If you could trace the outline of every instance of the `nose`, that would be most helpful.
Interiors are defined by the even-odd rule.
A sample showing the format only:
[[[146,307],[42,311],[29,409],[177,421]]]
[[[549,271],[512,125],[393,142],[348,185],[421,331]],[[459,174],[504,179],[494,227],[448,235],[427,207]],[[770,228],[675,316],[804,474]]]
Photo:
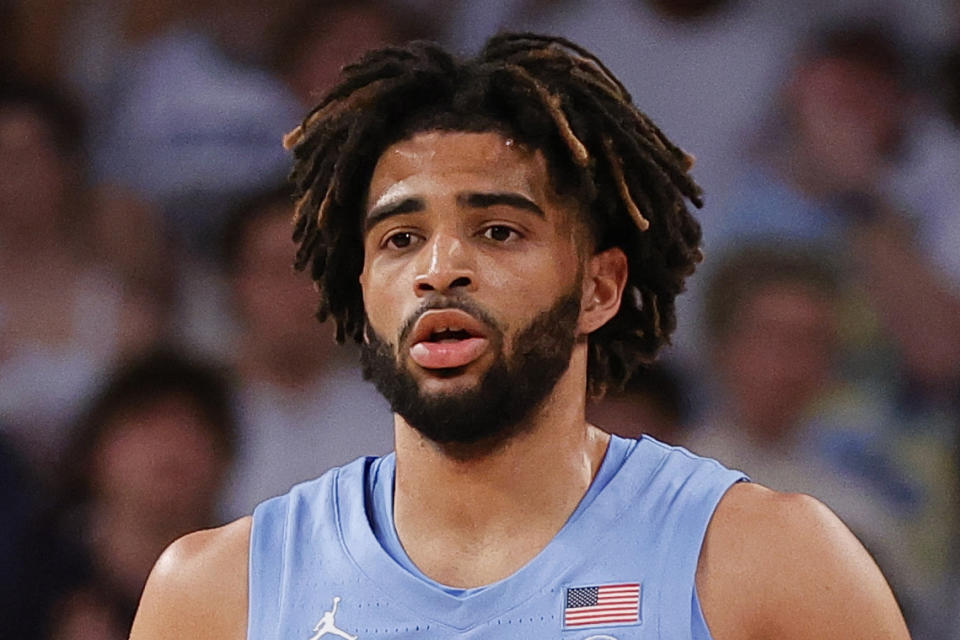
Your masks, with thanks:
[[[450,293],[457,290],[470,291],[474,290],[476,282],[471,255],[460,239],[454,235],[446,233],[437,233],[431,240],[427,250],[421,253],[422,260],[418,267],[414,282],[415,291],[418,296],[423,296],[431,292]]]

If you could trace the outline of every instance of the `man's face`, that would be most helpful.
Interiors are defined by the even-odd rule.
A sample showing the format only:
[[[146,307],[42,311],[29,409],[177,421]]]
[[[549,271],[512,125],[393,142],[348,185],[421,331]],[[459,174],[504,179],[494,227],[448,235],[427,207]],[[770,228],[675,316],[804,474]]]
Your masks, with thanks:
[[[898,146],[909,100],[894,77],[882,70],[871,68],[859,62],[840,58],[827,57],[809,62],[799,70],[791,91],[801,147],[821,169],[831,174],[833,181],[848,189],[859,189],[871,186]]]
[[[315,35],[302,45],[287,76],[288,81],[299,96],[309,104],[314,104],[318,93],[326,92],[341,79],[341,69],[347,64],[358,59],[367,51],[385,46],[398,40],[397,29],[389,14],[375,5],[354,7],[348,6],[334,11],[329,15],[318,15],[314,21],[316,28],[311,32]]]
[[[111,417],[95,451],[92,470],[94,489],[100,499],[145,513],[169,526],[174,524],[187,530],[207,517],[215,501],[229,461],[223,454],[203,413],[189,398],[174,395],[160,398],[131,410],[122,411]]]
[[[557,196],[551,187],[544,157],[494,133],[424,132],[389,147],[380,158],[372,176],[365,209],[364,267],[361,280],[368,323],[364,370],[408,422],[436,442],[475,442],[500,436],[517,426],[547,395],[567,368],[577,332],[583,286],[575,205]]]
[[[830,379],[833,360],[836,354],[836,318],[833,304],[827,296],[802,283],[773,283],[757,291],[742,305],[736,327],[719,345],[720,364],[731,401],[762,418],[765,425],[788,426],[809,404]]]

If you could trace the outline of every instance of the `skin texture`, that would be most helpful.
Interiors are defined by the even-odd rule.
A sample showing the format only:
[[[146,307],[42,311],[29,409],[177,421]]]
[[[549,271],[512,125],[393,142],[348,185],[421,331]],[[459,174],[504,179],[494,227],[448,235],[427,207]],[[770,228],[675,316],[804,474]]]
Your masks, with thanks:
[[[616,315],[626,279],[626,259],[617,248],[594,256],[576,223],[576,209],[551,193],[543,155],[520,148],[495,133],[428,133],[397,143],[382,155],[371,180],[366,215],[374,220],[368,229],[362,282],[370,323],[380,335],[393,340],[424,297],[462,295],[492,314],[510,335],[574,284],[580,262],[581,311],[570,366],[520,434],[494,450],[452,451],[425,439],[399,416],[395,418],[397,461],[395,517],[399,537],[411,559],[429,576],[446,584],[470,588],[509,576],[550,542],[585,493],[605,453],[609,437],[584,419],[586,376],[586,336]],[[697,582],[703,608],[716,640],[767,638],[908,638],[890,591],[867,554],[841,523],[820,504],[805,496],[785,496],[750,484],[733,488],[721,502],[708,533]],[[195,533],[174,544],[160,560],[147,586],[132,639],[187,638],[245,638],[249,517],[219,530]],[[475,384],[493,359],[485,352],[451,377],[406,363],[424,391],[450,394]],[[533,201],[542,215],[525,206],[502,204],[479,207],[466,194],[512,194]],[[403,214],[380,215],[399,204]],[[398,354],[410,345],[394,344]]]

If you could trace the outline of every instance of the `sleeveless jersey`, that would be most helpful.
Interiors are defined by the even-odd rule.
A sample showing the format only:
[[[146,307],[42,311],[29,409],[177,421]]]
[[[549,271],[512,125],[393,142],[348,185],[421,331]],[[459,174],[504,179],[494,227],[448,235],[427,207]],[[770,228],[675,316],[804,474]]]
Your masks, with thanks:
[[[490,639],[503,638],[593,640],[711,640],[695,593],[695,576],[704,535],[718,501],[732,484],[747,478],[743,474],[648,437],[632,441],[614,436],[595,480],[571,517],[546,547],[516,573],[494,584],[472,589],[456,589],[439,584],[422,574],[403,552],[392,522],[394,454],[381,458],[362,458],[259,505],[254,513],[250,547],[248,640],[310,640],[391,638],[444,639],[451,638]]]

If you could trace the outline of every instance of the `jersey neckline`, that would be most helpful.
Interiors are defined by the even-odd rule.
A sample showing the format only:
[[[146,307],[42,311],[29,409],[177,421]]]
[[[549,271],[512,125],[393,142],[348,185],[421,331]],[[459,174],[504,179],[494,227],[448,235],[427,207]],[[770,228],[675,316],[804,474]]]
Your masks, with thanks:
[[[373,461],[365,481],[368,516],[374,534],[383,548],[391,558],[414,576],[449,594],[462,599],[492,586],[488,585],[471,588],[456,588],[438,582],[423,573],[408,556],[399,539],[394,520],[393,506],[395,485],[396,455],[392,453]],[[633,446],[623,446],[628,442],[619,438],[615,443],[611,437],[600,466],[590,486],[566,522],[574,522],[610,481],[622,465]]]
[[[647,437],[638,441],[611,436],[607,451],[593,483],[569,519],[548,544],[525,565],[508,577],[486,586],[463,590],[446,587],[422,574],[405,555],[395,558],[398,549],[403,552],[398,539],[385,541],[389,551],[377,536],[369,514],[374,512],[376,497],[371,489],[376,472],[392,479],[395,466],[395,453],[379,458],[368,458],[364,465],[350,465],[339,470],[334,488],[335,494],[346,493],[346,486],[364,486],[364,501],[337,501],[337,524],[344,551],[360,571],[389,595],[391,601],[433,621],[461,632],[483,624],[518,607],[550,585],[551,591],[564,588],[563,574],[586,560],[581,541],[590,538],[590,531],[604,531],[632,501],[628,498],[641,491],[656,470],[649,457],[635,454],[638,448],[658,445]],[[381,508],[389,512],[389,523],[380,522],[381,535],[396,536],[391,509],[384,509],[385,494],[381,494]],[[392,504],[392,482],[387,482],[388,488],[378,486],[377,491],[390,491],[388,504]],[[625,474],[626,467],[638,467]]]

